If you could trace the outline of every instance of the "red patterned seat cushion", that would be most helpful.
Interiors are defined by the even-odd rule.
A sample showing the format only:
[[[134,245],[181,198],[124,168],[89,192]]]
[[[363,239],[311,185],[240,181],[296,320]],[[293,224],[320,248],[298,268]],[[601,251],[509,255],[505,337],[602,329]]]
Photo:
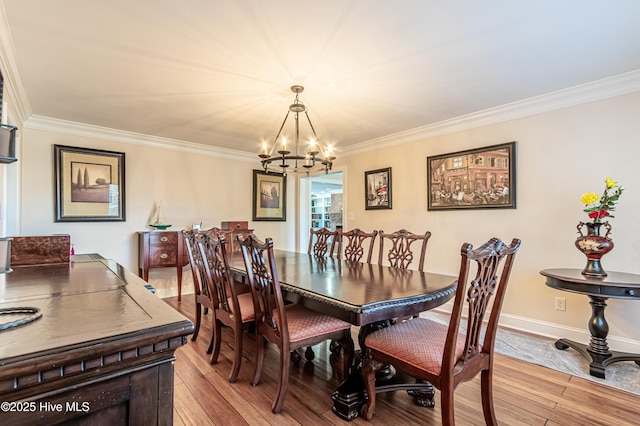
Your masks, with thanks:
[[[307,309],[297,304],[293,304],[285,306],[290,341],[291,343],[313,337],[350,329],[351,324],[342,320],[323,314]],[[277,310],[274,310],[274,318],[278,323],[279,317]]]
[[[255,319],[255,314],[252,294],[250,293],[244,293],[238,294],[238,300],[241,313],[242,323],[246,322],[251,321]],[[229,300],[229,305],[233,310],[233,305],[230,297]]]
[[[439,375],[442,367],[442,361],[448,326],[438,322],[423,318],[414,318],[392,326],[373,332],[366,337],[365,345],[370,348],[389,355],[415,367],[435,375]],[[466,335],[459,332],[457,340],[455,359],[459,359],[463,356]]]

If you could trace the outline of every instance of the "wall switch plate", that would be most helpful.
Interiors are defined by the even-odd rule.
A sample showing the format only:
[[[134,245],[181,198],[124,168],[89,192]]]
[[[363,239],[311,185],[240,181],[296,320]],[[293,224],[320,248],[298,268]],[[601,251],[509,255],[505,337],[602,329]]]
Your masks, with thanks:
[[[355,220],[355,216],[354,212],[349,212],[348,215],[348,220]]]
[[[556,297],[555,300],[555,310],[562,311],[566,311],[566,299],[561,297]]]

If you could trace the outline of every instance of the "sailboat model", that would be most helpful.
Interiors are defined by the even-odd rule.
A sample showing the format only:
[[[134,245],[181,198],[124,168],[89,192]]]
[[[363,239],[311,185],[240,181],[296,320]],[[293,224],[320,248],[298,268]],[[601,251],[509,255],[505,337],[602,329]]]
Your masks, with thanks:
[[[172,225],[170,224],[164,211],[163,205],[163,201],[161,200],[157,208],[152,217],[152,222],[148,225],[155,228],[158,230],[165,230]]]

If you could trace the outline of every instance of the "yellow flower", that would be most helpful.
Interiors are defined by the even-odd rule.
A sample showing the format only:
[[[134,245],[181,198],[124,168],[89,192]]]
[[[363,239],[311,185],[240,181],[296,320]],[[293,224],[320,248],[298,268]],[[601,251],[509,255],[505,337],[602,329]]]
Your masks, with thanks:
[[[580,200],[583,204],[588,205],[592,204],[598,201],[600,198],[596,193],[590,192],[591,193],[587,193],[583,194]]]
[[[609,177],[607,177],[606,180],[606,188],[609,189],[610,189],[616,186],[617,184],[617,182]]]

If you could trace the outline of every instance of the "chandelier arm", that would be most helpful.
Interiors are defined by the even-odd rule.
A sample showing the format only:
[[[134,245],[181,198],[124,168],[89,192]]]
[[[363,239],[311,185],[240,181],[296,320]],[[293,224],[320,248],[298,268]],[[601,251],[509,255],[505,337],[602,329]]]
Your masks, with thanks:
[[[295,156],[299,156],[299,113],[297,112],[296,111],[294,116],[295,122]],[[297,164],[296,162],[296,166],[297,168]]]
[[[277,140],[281,133],[288,118],[290,111],[288,111],[284,119],[280,128],[273,141],[271,149],[269,152],[270,157],[272,154],[273,156],[273,152],[277,143]]]
[[[316,142],[319,142],[315,129],[310,119],[307,111],[305,110],[304,112],[311,129],[315,138]]]

